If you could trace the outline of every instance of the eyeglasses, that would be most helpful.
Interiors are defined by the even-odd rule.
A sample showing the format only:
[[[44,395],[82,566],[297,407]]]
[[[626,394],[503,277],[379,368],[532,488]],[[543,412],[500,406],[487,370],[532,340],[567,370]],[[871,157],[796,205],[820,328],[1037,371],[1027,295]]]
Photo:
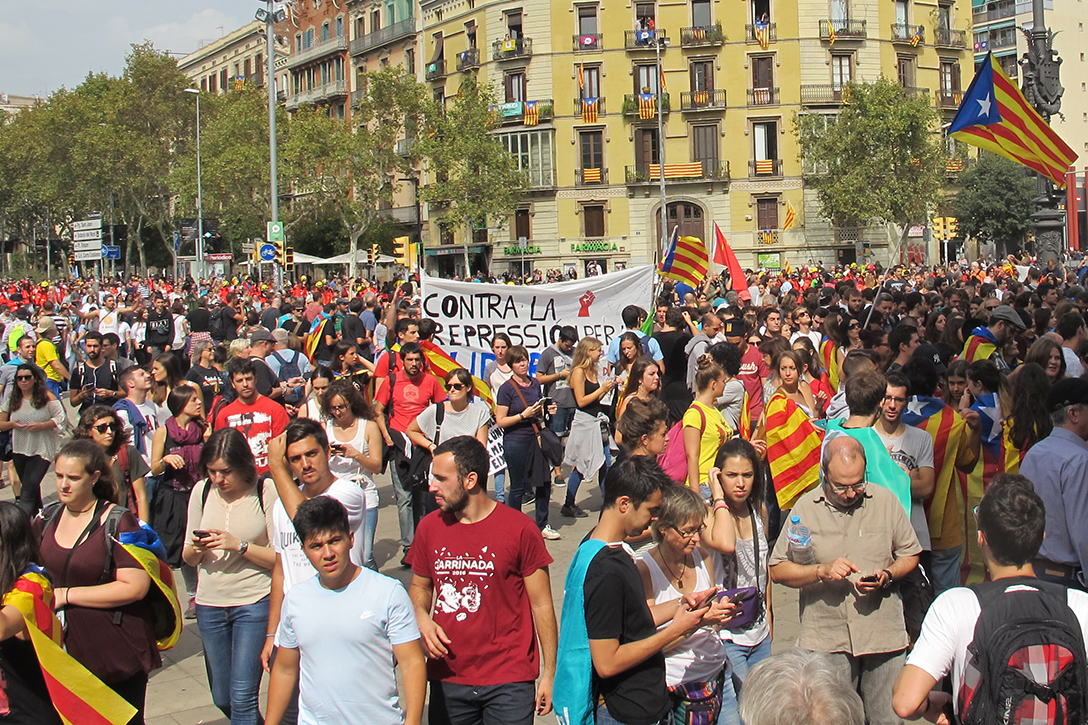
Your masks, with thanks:
[[[704,524],[693,530],[682,530],[675,526],[670,527],[680,536],[685,539],[691,539],[700,534],[706,529],[706,525]]]
[[[467,385],[460,383],[452,383],[447,386],[449,390],[460,391],[466,389]]]
[[[346,405],[330,405],[330,410],[333,412],[341,412],[348,409],[349,406],[345,404]]]
[[[32,375],[18,375],[14,378],[18,381],[31,381],[34,379]]]
[[[93,426],[93,430],[101,434],[104,434],[111,431],[113,427],[111,423],[104,423]]]
[[[835,492],[843,495],[849,491],[853,491],[855,493],[863,493],[868,482],[864,481],[850,485],[841,485],[829,481],[828,483]]]
[[[902,397],[896,397],[887,395],[882,399],[886,402],[906,403],[908,398]]]
[[[861,325],[860,323],[853,322],[848,325],[848,329],[858,329],[862,326]]]

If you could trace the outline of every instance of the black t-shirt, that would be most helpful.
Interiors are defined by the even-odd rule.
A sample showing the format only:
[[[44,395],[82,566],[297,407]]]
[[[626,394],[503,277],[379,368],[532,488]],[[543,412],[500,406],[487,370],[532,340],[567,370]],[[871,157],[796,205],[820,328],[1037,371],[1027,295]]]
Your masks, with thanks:
[[[341,325],[341,333],[343,341],[351,343],[356,345],[357,350],[361,355],[364,351],[363,346],[358,344],[357,340],[366,337],[366,329],[358,315],[353,313],[349,313],[343,319]]]
[[[320,337],[315,350],[315,359],[323,361],[331,360],[333,348],[335,346],[335,318],[330,318],[321,324]],[[334,338],[334,342],[332,347],[326,343],[326,336]]]
[[[297,320],[293,318],[286,320],[282,323],[281,327],[287,331],[289,335],[297,337],[303,337],[309,332],[310,324],[304,317]]]
[[[153,309],[147,313],[146,342],[152,345],[168,345],[172,343],[174,334],[173,318],[169,308],[164,308],[162,312],[160,313]]]
[[[271,398],[271,393],[274,388],[279,386],[279,380],[268,365],[263,358],[255,357],[250,358],[254,364],[256,372],[255,381],[258,392],[262,395]]]
[[[274,330],[276,327],[281,313],[279,308],[271,306],[261,312],[260,319],[260,324],[270,331]]]
[[[687,356],[684,351],[687,344],[692,338],[690,332],[683,330],[677,330],[666,332],[654,333],[653,338],[658,341],[663,356],[664,368],[664,379],[662,387],[671,382],[678,382],[686,386],[687,364]]]
[[[617,639],[621,645],[645,639],[655,634],[656,628],[646,600],[641,577],[631,556],[621,547],[605,546],[594,558],[587,569],[584,588],[585,614],[588,637],[592,640]],[[609,678],[595,677],[597,686],[612,717],[629,725],[656,725],[670,710],[665,674],[665,656],[659,651],[625,672]]]
[[[186,316],[192,332],[210,332],[210,312],[205,308],[198,307],[189,312]]]
[[[210,413],[213,400],[226,384],[222,373],[213,368],[207,368],[197,365],[192,365],[186,375],[186,379],[196,383],[201,389],[203,394],[205,411]]]
[[[91,384],[96,389],[118,390],[118,386],[114,372],[120,372],[118,363],[110,361],[101,361],[98,367],[93,367],[87,362],[78,364],[73,371],[70,383],[70,389],[74,391]],[[112,405],[118,398],[98,398],[96,394],[90,393],[83,400],[79,407],[80,414],[93,404],[103,404]]]

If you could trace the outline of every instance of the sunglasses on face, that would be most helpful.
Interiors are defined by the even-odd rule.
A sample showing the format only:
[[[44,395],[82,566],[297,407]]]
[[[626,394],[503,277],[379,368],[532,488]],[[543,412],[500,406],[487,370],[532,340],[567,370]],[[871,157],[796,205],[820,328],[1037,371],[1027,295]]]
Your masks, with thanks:
[[[330,410],[334,412],[341,412],[348,409],[349,405],[331,405]]]
[[[112,430],[112,423],[104,423],[93,426],[93,430],[101,434],[104,434]]]
[[[31,375],[17,375],[15,379],[18,381],[31,381],[33,380],[33,376]]]
[[[452,383],[447,386],[449,390],[460,391],[465,389],[468,387],[464,384],[460,383]]]

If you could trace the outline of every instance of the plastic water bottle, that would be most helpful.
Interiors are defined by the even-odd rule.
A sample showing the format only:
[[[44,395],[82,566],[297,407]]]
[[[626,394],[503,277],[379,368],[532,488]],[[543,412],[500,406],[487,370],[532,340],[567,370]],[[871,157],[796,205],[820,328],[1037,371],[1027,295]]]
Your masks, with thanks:
[[[812,544],[811,534],[808,528],[800,523],[800,516],[793,515],[787,531],[788,545],[790,559],[795,563],[801,565],[813,565],[817,563]]]

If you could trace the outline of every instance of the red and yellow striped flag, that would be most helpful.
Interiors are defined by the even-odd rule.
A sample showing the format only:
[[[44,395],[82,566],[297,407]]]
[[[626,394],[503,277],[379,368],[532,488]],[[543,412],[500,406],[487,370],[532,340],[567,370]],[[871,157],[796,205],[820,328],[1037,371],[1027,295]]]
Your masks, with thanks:
[[[828,37],[830,45],[834,45],[837,39],[835,30],[832,24],[831,20],[827,20],[828,33]]]
[[[709,255],[705,245],[702,240],[692,236],[678,237],[678,226],[673,229],[668,248],[659,268],[659,273],[663,276],[689,285],[696,288],[704,282],[708,271]]]
[[[930,397],[915,396],[910,399],[902,420],[907,424],[925,431],[933,440],[933,458],[935,474],[935,490],[926,505],[930,534],[936,548],[945,549],[962,544],[963,531],[960,516],[963,509],[962,496],[956,474],[956,460],[962,437],[966,429],[966,422],[956,411],[941,400]]]
[[[598,119],[599,98],[583,98],[581,103],[582,119],[582,123],[596,123]]]
[[[638,104],[639,118],[642,120],[648,120],[654,118],[655,114],[655,94],[651,93],[642,93],[638,95]]]
[[[837,392],[839,385],[839,371],[836,356],[837,345],[830,339],[825,337],[821,343],[819,351],[824,368],[828,375],[829,379],[829,383],[833,392]]]
[[[977,522],[973,513],[980,502],[986,489],[995,476],[1000,473],[1017,474],[1028,449],[1019,449],[1009,438],[1010,421],[1001,421],[1002,430],[999,437],[990,444],[984,439],[981,447],[980,456],[973,470],[965,474],[960,472],[959,478],[964,505],[964,523],[966,534],[966,545],[961,571],[961,578],[966,585],[983,581],[986,574],[984,563],[977,541]]]
[[[796,212],[791,202],[787,201],[784,221],[782,229],[784,231],[788,230],[796,223]]]
[[[796,403],[781,393],[776,393],[767,404],[766,411],[767,458],[771,471],[780,508],[785,509],[792,508],[798,497],[818,484],[822,437],[822,433]]]
[[[990,359],[993,354],[998,350],[994,343],[979,335],[970,335],[965,344],[961,357],[968,365],[979,360],[983,360]]]
[[[62,649],[62,628],[52,610],[53,594],[50,582],[42,569],[33,566],[16,581],[14,589],[3,596],[3,605],[12,605],[21,612],[54,707],[66,725],[122,725],[130,721],[137,710]]]
[[[430,340],[421,340],[419,344],[423,350],[431,370],[443,385],[446,375],[453,370],[466,367],[459,363],[451,356]],[[483,400],[493,409],[494,401],[491,390],[485,382],[472,375],[475,396]]]
[[[539,101],[526,101],[524,104],[523,122],[525,126],[535,126],[539,124],[539,109],[538,107]]]
[[[750,405],[749,393],[745,390],[742,401],[742,406],[739,419],[740,436],[746,440],[750,440],[754,431],[753,429]]]

